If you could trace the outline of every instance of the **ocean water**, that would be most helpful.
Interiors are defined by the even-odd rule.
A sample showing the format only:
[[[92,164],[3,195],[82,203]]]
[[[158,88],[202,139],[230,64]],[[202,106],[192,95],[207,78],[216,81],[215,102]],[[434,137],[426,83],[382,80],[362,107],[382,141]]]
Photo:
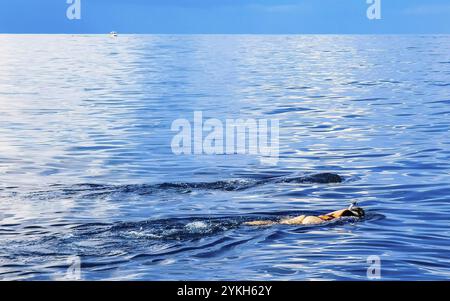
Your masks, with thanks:
[[[366,280],[369,256],[379,256],[382,280],[445,280],[450,276],[450,36],[380,36],[298,35],[276,36],[254,35],[121,35],[117,38],[99,35],[0,35],[0,279],[63,279],[74,257],[80,259],[80,278],[88,280]],[[272,118],[280,121],[280,157],[277,165],[264,165],[256,155],[173,155],[170,145],[173,134],[170,124],[177,118],[193,119],[193,111],[202,111],[206,118]],[[345,220],[317,226],[289,226],[251,227],[243,225],[244,221],[255,219],[274,219],[302,214],[318,214],[346,207],[356,199],[368,214],[363,220]],[[341,175],[342,183],[321,183],[314,181],[285,181],[325,172]]]

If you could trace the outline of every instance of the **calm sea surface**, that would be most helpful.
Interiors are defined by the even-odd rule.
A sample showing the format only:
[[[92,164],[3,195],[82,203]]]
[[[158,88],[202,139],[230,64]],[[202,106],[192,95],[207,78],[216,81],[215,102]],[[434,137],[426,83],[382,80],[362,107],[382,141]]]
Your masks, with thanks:
[[[246,280],[367,279],[368,257],[374,255],[381,259],[381,276],[384,280],[450,279],[450,36],[220,36],[122,35],[115,39],[107,36],[33,35],[0,35],[0,279],[62,279],[75,255],[81,259],[81,279],[194,280]],[[170,145],[173,135],[170,124],[177,118],[193,119],[193,111],[202,111],[205,118],[267,118],[280,120],[280,157],[277,166],[265,165],[255,155],[173,155]],[[254,228],[242,225],[245,220],[321,213],[345,207],[355,199],[367,210],[367,217],[360,221],[345,221],[318,226],[281,226]],[[345,180],[339,184],[283,183],[282,179],[324,172],[340,174]]]

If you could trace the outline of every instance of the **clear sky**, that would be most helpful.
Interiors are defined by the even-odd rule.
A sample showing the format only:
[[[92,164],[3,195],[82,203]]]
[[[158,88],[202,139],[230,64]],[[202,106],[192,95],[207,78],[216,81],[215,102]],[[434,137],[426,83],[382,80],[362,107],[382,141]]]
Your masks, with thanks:
[[[69,5],[66,0],[0,0],[0,33],[105,33],[114,30],[120,33],[265,33],[269,34],[304,33],[450,33],[450,0],[381,0],[381,20],[369,20],[366,15],[366,11],[369,6],[365,0],[121,0],[81,0],[81,20],[69,20],[65,14]]]

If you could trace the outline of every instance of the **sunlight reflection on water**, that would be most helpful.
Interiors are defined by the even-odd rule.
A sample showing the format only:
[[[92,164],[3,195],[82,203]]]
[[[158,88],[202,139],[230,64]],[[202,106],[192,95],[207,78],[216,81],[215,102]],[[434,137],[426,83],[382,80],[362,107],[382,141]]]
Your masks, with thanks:
[[[450,150],[449,128],[450,38],[445,36],[219,36],[122,35],[116,39],[100,36],[48,36],[0,35],[0,279],[49,279],[65,270],[64,263],[70,255],[81,256],[83,279],[366,279],[367,255],[381,256],[383,279],[448,279],[450,272],[449,238]],[[170,150],[171,122],[178,118],[192,119],[195,110],[201,110],[206,118],[278,118],[280,122],[280,160],[277,166],[262,166],[257,156],[234,155],[214,156],[174,156]],[[185,182],[210,182],[235,179],[252,180],[328,171],[343,175],[347,180],[339,184],[317,184],[271,183],[237,191],[213,190],[158,190],[108,189],[100,191],[93,185],[80,189],[79,184],[125,185]],[[311,228],[287,227],[251,228],[239,226],[242,219],[249,217],[318,213],[345,207],[356,198],[373,216],[361,222]]]

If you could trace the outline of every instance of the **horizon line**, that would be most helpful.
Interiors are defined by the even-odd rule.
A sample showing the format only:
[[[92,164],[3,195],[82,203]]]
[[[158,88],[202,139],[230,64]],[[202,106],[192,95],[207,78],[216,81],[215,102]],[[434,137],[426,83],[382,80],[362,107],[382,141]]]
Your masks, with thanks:
[[[411,33],[369,33],[319,33],[321,32],[315,33],[174,33],[152,33],[120,32],[116,32],[120,35],[450,35],[450,33]],[[77,33],[57,32],[59,33],[45,32],[36,33],[30,32],[0,32],[0,35],[107,35],[111,32],[99,32],[81,33]]]

